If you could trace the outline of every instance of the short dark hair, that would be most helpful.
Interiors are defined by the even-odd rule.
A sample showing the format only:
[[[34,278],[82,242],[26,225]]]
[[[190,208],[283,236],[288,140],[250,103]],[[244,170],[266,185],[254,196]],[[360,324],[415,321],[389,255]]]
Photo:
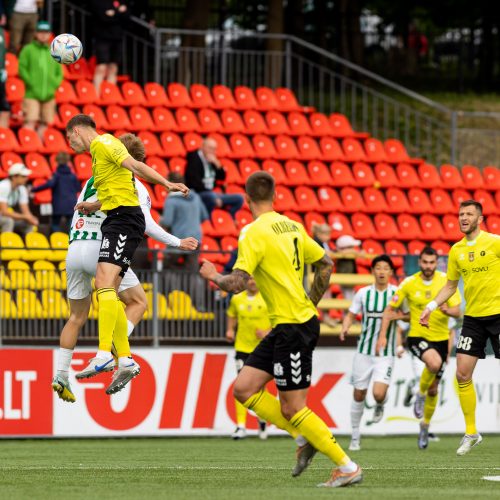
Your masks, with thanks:
[[[66,131],[68,132],[73,130],[77,126],[81,126],[93,128],[95,131],[96,127],[96,124],[92,117],[88,115],[84,114],[77,114],[71,118],[68,122],[66,126]]]
[[[396,269],[393,262],[389,255],[385,254],[381,254],[373,259],[370,268],[373,270],[375,268],[376,264],[380,262],[384,262],[388,264],[391,268],[392,270]]]
[[[438,254],[436,250],[430,246],[425,246],[422,250],[420,254],[419,258],[422,258],[423,255],[435,256],[438,257]]]
[[[484,214],[483,213],[483,208],[481,203],[475,200],[471,199],[467,200],[465,200],[460,203],[459,209],[464,207],[473,206],[479,211],[480,215]]]
[[[250,175],[247,180],[245,186],[245,190],[250,199],[254,202],[268,201],[273,202],[275,191],[275,181],[272,175],[264,171],[258,171]]]
[[[184,177],[181,173],[177,172],[170,172],[168,175],[168,181],[175,183],[184,183]]]
[[[146,156],[145,148],[144,144],[141,139],[134,134],[130,133],[127,133],[120,136],[119,139],[124,145],[130,154],[135,160],[143,162]]]

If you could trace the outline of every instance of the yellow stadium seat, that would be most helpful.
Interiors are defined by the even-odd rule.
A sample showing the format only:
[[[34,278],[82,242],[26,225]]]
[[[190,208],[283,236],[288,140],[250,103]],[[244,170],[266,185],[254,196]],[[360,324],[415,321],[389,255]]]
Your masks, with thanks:
[[[173,317],[172,311],[168,307],[167,300],[164,294],[158,293],[158,310],[157,314],[159,319],[172,319]],[[152,319],[153,315],[153,291],[147,291],[146,295],[148,303],[148,308],[144,314],[143,319]]]
[[[0,266],[0,289],[10,289],[11,287],[11,283],[8,275],[3,267],[4,266]]]
[[[26,245],[26,252],[23,260],[31,261],[40,260],[45,260],[49,259],[51,252],[49,243],[47,239],[44,234],[37,232],[31,232],[26,234],[25,241]]]
[[[214,319],[214,313],[205,313],[197,311],[192,304],[191,297],[185,292],[178,290],[171,291],[168,296],[168,302],[173,314],[173,319],[189,319],[210,320]]]
[[[20,260],[11,260],[7,266],[9,273],[10,280],[12,289],[36,289],[37,287],[35,279],[31,272],[30,267],[28,263]]]
[[[18,314],[18,318],[30,318],[39,319],[45,317],[41,304],[37,297],[35,292],[31,290],[21,289],[17,291],[17,302],[16,300]]]
[[[69,243],[69,238],[67,233],[59,232],[55,232],[50,235],[50,247],[53,249],[50,256],[49,260],[58,262],[59,261],[63,261],[65,260]]]
[[[16,318],[18,314],[16,305],[12,299],[10,292],[4,290],[0,290],[0,318]]]
[[[60,262],[59,261],[58,268],[61,271],[66,270],[66,261],[64,260]]]
[[[21,260],[24,259],[25,253],[26,252],[24,243],[22,239],[18,234],[9,232],[2,232],[0,235],[0,260],[5,261],[17,259]]]
[[[33,267],[36,284],[37,289],[54,289],[59,290],[63,289],[62,284],[61,278],[53,263],[48,261],[43,260],[39,260],[34,262]]]
[[[65,319],[69,317],[69,309],[68,305],[66,301],[58,290],[47,289],[42,291],[41,301],[43,310],[44,318],[61,318]]]

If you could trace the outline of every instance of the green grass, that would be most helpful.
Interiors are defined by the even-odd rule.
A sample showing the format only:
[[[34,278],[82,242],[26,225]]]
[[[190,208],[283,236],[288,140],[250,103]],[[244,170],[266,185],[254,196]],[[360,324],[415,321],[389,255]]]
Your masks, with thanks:
[[[302,499],[318,498],[381,499],[475,499],[500,498],[500,483],[482,480],[483,475],[500,475],[500,436],[486,436],[484,442],[465,457],[456,457],[455,452],[459,440],[457,436],[441,437],[440,443],[430,443],[430,448],[424,451],[416,449],[416,437],[364,438],[362,451],[352,456],[364,469],[364,482],[360,485],[340,490],[316,489],[316,484],[327,479],[332,467],[324,456],[317,456],[309,469],[299,478],[291,478],[290,471],[294,461],[294,442],[285,438],[271,438],[265,442],[252,438],[237,442],[224,438],[187,438],[64,440],[24,440],[2,441],[0,451],[0,498],[19,499],[148,499],[164,498],[173,499]],[[347,446],[347,438],[339,438],[340,444]]]

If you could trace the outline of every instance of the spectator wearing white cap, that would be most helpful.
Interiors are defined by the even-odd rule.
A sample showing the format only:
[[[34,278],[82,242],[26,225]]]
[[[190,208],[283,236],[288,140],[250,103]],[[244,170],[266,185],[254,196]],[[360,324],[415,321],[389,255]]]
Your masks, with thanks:
[[[359,247],[361,245],[361,241],[356,239],[350,235],[341,235],[336,241],[336,248],[337,254],[342,254],[342,256],[335,259],[335,272],[343,274],[357,274],[356,257],[362,257],[364,254],[360,252]],[[341,288],[344,298],[351,299],[354,297],[354,291],[352,287],[348,287],[342,286]]]
[[[31,212],[29,206],[28,192],[25,185],[31,172],[23,163],[16,163],[11,166],[8,171],[8,178],[0,182],[0,232],[11,232],[13,231],[25,233],[32,231],[33,227],[38,225],[39,221]]]

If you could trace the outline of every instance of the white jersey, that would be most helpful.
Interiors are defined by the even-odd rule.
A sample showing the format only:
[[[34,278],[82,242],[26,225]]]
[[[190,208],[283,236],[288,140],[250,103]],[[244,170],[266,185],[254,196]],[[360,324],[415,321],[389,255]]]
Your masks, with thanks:
[[[367,286],[360,289],[355,295],[349,311],[355,315],[362,314],[362,331],[358,343],[358,352],[364,354],[371,356],[376,356],[376,345],[381,326],[383,313],[398,287],[390,283],[385,291],[378,291],[374,285]],[[395,333],[396,329],[396,322],[392,321],[387,332],[387,345],[383,354],[385,356],[395,356],[395,351],[396,337]]]

